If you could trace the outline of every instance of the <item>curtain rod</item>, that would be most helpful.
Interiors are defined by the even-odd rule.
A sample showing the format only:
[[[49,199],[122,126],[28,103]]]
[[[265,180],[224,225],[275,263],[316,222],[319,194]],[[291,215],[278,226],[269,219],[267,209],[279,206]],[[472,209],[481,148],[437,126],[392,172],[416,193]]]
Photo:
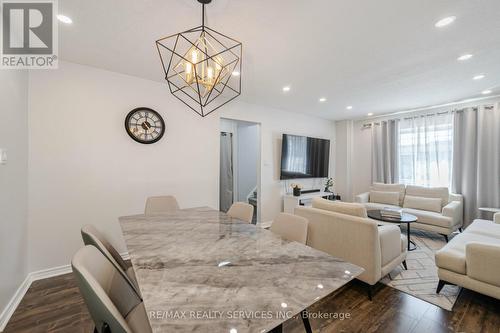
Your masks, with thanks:
[[[374,116],[371,117],[371,119],[389,117],[417,112],[428,110],[432,110],[451,106],[455,106],[466,105],[470,103],[482,101],[495,100],[490,102],[494,104],[494,103],[498,102],[498,98],[500,98],[500,93],[499,95],[487,96],[475,98],[468,99],[460,101],[430,106],[400,111]],[[356,121],[362,121],[367,119],[364,117],[362,118],[352,119]]]
[[[402,118],[398,117],[391,118],[386,120],[382,120],[382,121],[366,123],[362,125],[362,129],[372,128],[372,124],[376,125],[380,125],[383,121],[396,120],[407,120],[426,117],[431,117],[431,116],[448,114],[449,113],[462,112],[467,108],[477,109],[481,106],[472,106],[470,107],[465,107],[463,108],[446,111],[432,113],[420,114],[412,116]],[[482,106],[486,109],[490,109],[494,108],[494,103]]]

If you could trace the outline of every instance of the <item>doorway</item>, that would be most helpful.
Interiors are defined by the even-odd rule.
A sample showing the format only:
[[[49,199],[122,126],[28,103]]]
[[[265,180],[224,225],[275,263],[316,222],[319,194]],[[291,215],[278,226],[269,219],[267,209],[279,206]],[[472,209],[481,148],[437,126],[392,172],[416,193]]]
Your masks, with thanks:
[[[220,132],[220,210],[226,212],[234,202],[243,202],[248,203],[254,206],[254,214],[252,223],[256,224],[260,219],[260,158],[261,152],[260,135],[260,124],[256,123],[229,119],[221,119]]]

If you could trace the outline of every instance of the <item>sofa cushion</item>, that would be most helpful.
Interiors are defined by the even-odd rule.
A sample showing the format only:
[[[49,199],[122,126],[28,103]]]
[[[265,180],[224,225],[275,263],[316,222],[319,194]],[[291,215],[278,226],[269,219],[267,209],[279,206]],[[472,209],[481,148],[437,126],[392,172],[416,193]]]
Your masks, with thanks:
[[[391,192],[399,192],[399,206],[402,206],[405,194],[405,185],[403,184],[391,184],[377,183],[373,183],[370,190],[376,191]]]
[[[434,212],[441,213],[442,209],[442,202],[440,198],[430,198],[414,196],[406,195],[404,201],[403,208],[410,208],[428,211]]]
[[[499,243],[500,241],[500,224],[493,223],[492,221],[488,220],[475,219],[473,223],[466,228],[467,232],[499,239]]]
[[[403,212],[414,215],[418,218],[418,223],[428,224],[445,228],[450,228],[452,225],[453,219],[449,217],[444,216],[440,213],[421,210],[417,209],[407,208],[403,208]]]
[[[499,243],[498,239],[472,233],[465,232],[456,236],[446,245],[435,253],[436,265],[440,268],[446,269],[461,274],[466,274],[466,255],[465,251],[467,243],[472,242],[476,242],[488,244],[497,244]]]
[[[379,210],[387,208],[396,209],[401,209],[401,207],[399,206],[384,204],[378,203],[374,203],[371,202],[363,204],[366,208],[368,210]]]
[[[399,199],[400,193],[398,192],[372,191],[374,190],[371,190],[369,196],[369,200],[370,202],[387,204],[394,205],[398,205],[399,203]]]
[[[447,187],[428,187],[408,185],[406,188],[406,192],[405,195],[430,198],[439,198],[442,200],[441,207],[444,207],[449,201],[449,191]]]
[[[349,203],[337,201],[333,201],[320,198],[314,198],[312,201],[312,207],[315,208],[344,214],[366,218],[367,214],[365,206],[361,204],[355,203]]]

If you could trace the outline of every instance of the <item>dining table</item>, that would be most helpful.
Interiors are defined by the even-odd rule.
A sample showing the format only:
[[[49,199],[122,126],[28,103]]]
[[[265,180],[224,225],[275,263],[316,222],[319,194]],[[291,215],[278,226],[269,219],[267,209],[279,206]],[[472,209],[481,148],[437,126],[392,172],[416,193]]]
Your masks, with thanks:
[[[224,213],[209,207],[198,207],[154,215],[137,215],[120,217],[119,221],[149,321],[153,332],[226,332],[231,333],[281,331],[284,322],[298,316],[302,317],[307,333],[311,330],[307,308],[336,291],[363,272],[362,268],[303,244],[284,239],[270,231],[231,217]]]

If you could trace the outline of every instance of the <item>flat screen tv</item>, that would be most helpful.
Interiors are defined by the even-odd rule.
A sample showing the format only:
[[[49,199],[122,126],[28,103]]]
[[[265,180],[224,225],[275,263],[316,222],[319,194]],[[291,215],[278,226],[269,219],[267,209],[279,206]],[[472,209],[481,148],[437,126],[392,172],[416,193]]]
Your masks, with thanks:
[[[288,179],[311,178],[328,178],[330,146],[330,140],[293,135],[283,134],[282,142],[281,171],[280,180]]]

